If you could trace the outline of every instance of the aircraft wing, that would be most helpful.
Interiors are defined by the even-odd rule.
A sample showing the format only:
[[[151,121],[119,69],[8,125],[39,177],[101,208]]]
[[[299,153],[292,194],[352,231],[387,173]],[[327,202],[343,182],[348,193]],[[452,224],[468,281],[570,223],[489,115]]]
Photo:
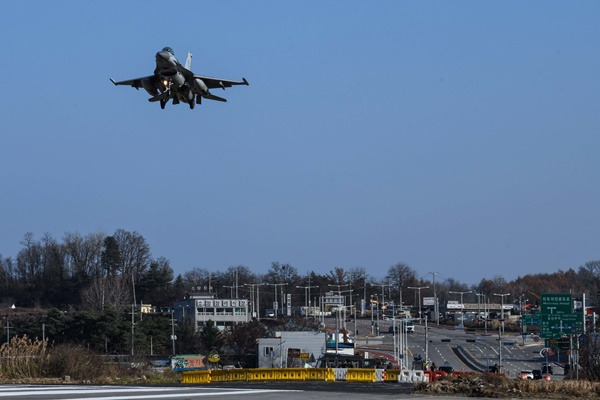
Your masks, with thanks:
[[[246,79],[242,77],[242,81],[235,81],[217,78],[206,77],[202,76],[194,75],[194,78],[199,78],[207,85],[208,89],[219,88],[225,89],[226,88],[231,87],[235,85],[249,85]]]
[[[145,80],[153,79],[156,77],[153,75],[144,77],[128,80],[116,82],[113,78],[110,78],[111,82],[115,85],[122,85],[131,86],[137,89],[142,88],[142,81]]]

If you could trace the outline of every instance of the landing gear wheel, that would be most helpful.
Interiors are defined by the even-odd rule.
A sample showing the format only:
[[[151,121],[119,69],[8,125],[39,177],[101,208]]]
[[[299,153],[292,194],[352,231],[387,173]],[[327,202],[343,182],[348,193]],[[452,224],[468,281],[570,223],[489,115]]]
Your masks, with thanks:
[[[165,109],[166,101],[167,100],[160,100],[160,105],[161,109]]]
[[[189,105],[190,109],[194,109],[195,105],[195,103],[194,99],[193,99],[189,101]]]

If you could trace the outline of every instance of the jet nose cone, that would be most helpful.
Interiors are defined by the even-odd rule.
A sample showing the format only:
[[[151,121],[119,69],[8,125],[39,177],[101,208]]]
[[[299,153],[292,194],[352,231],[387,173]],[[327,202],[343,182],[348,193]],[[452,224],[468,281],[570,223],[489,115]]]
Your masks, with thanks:
[[[173,55],[166,51],[161,51],[157,53],[156,54],[156,61],[158,65],[164,68],[170,68],[175,67],[176,63],[176,61]]]
[[[167,51],[156,52],[156,60],[159,61],[168,61],[170,57],[170,55]]]

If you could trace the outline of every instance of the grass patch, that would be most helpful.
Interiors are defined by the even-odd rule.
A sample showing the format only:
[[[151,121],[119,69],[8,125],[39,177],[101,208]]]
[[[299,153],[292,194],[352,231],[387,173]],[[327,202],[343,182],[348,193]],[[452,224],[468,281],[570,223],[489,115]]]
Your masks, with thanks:
[[[585,380],[573,380],[555,381],[511,379],[492,374],[485,374],[474,376],[447,376],[434,383],[419,383],[415,385],[415,392],[425,394],[448,394],[472,397],[507,398],[539,398],[562,399],[584,399],[589,400],[600,399],[600,382],[592,382]]]

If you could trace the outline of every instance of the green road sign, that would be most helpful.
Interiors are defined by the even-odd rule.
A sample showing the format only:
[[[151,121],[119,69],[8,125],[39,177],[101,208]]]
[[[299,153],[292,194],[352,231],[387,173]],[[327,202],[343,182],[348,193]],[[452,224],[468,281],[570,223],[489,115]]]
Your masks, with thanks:
[[[526,326],[540,326],[541,324],[541,318],[540,314],[525,314],[522,316],[523,320],[523,325]]]
[[[581,333],[582,331],[582,315],[577,313],[573,313],[569,314],[563,314],[541,315],[541,330],[540,335],[544,338],[559,338],[563,335]]]
[[[541,315],[567,314],[572,314],[572,297],[570,293],[541,293]]]

